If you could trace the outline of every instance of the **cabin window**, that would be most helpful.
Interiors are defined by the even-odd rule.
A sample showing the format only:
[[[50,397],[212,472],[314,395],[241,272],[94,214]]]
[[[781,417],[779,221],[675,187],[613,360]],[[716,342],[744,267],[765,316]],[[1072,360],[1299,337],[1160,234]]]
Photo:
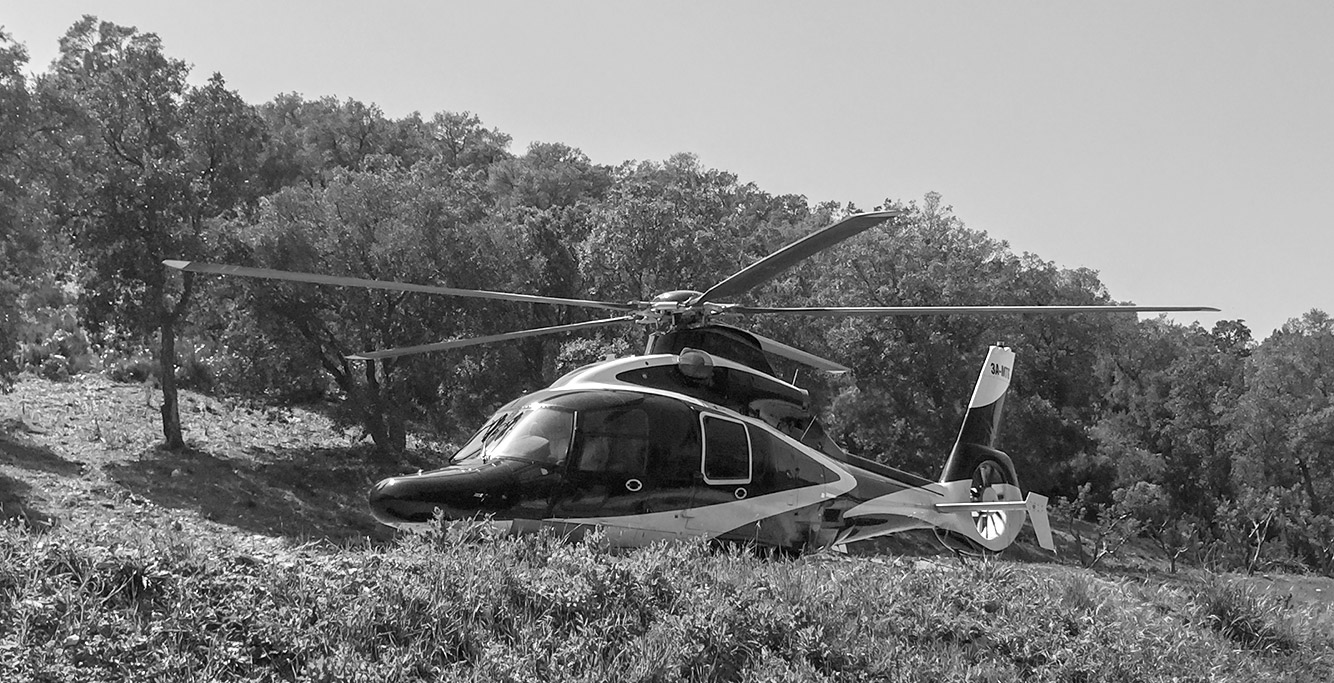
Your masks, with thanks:
[[[575,464],[578,470],[585,472],[602,472],[637,477],[645,476],[649,443],[649,420],[645,410],[636,407],[607,410],[581,411],[579,417],[579,454]]]
[[[703,415],[701,418],[704,436],[704,448],[702,466],[702,470],[706,484],[744,484],[751,482],[752,472],[751,443],[745,423],[711,415]]]

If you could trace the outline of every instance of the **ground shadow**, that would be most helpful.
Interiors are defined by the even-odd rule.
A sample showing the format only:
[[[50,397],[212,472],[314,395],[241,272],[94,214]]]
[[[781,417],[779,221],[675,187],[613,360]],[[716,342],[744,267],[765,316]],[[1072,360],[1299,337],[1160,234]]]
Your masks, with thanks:
[[[241,458],[224,457],[202,450],[171,451],[153,450],[144,452],[137,461],[107,466],[106,473],[124,488],[163,507],[197,511],[208,519],[247,531],[302,540],[324,540],[339,542],[364,539],[388,540],[394,531],[374,521],[366,503],[366,492],[379,479],[416,468],[412,458],[387,463],[366,447],[346,448],[301,448],[254,451]]]
[[[63,476],[79,476],[83,468],[82,463],[66,460],[48,448],[31,443],[22,438],[6,433],[0,433],[0,463],[11,465],[22,469],[45,472]]]
[[[49,529],[57,522],[54,517],[33,507],[29,503],[32,497],[31,488],[28,484],[0,473],[0,520],[6,522],[17,521],[30,529],[39,530]]]
[[[0,464],[23,470],[66,476],[79,476],[84,468],[80,463],[66,460],[47,448],[32,443],[13,433],[26,430],[26,426],[11,420],[0,425]],[[56,521],[55,517],[32,506],[34,492],[28,483],[0,473],[0,518],[6,521],[17,520],[29,528],[40,530],[50,528]]]

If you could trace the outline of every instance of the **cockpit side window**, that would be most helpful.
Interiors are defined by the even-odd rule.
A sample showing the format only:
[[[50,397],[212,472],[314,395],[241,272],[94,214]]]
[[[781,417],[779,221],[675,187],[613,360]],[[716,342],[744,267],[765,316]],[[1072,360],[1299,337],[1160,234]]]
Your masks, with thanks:
[[[483,435],[485,457],[513,458],[554,466],[562,464],[568,454],[574,427],[574,412],[567,409],[548,406],[538,406],[518,412],[508,423],[503,422],[489,435]]]
[[[486,444],[494,439],[508,428],[518,414],[511,412],[502,412],[494,415],[457,451],[450,461],[453,465],[483,458]]]

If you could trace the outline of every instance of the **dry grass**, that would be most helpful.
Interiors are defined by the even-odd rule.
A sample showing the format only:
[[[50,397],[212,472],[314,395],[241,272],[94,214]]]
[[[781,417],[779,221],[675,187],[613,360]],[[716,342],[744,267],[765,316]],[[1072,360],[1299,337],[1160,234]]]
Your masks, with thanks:
[[[1295,601],[1254,580],[1094,572],[1059,565],[992,561],[965,564],[946,558],[812,556],[776,561],[690,543],[613,553],[595,536],[573,544],[549,537],[494,538],[483,528],[447,528],[428,536],[379,541],[361,502],[367,481],[413,463],[368,464],[370,455],[311,411],[272,411],[189,396],[194,450],[184,454],[159,453],[153,433],[155,413],[139,387],[96,380],[61,385],[29,380],[0,401],[0,495],[11,518],[0,529],[0,681],[205,680],[938,681],[1334,680],[1334,651],[1327,603]]]
[[[476,529],[452,529],[390,545],[348,548],[308,545],[266,553],[201,543],[171,531],[136,539],[63,529],[42,535],[11,525],[0,537],[0,680],[605,680],[630,681],[839,680],[1328,680],[1334,643],[1298,610],[1222,585],[1212,592],[1093,578],[1081,570],[1033,567],[1000,561],[974,563],[813,557],[781,562],[687,543],[615,554],[594,537],[575,544],[544,536],[488,538]]]
[[[156,528],[165,525],[184,526],[214,535],[279,537],[344,541],[367,537],[384,540],[390,535],[372,520],[364,504],[364,493],[378,478],[431,464],[429,455],[389,462],[374,456],[367,442],[337,431],[320,412],[304,408],[261,406],[183,392],[180,406],[189,450],[176,453],[160,450],[159,396],[143,385],[115,383],[98,376],[80,376],[62,384],[26,377],[11,394],[0,397],[0,516],[23,518],[37,524]]]

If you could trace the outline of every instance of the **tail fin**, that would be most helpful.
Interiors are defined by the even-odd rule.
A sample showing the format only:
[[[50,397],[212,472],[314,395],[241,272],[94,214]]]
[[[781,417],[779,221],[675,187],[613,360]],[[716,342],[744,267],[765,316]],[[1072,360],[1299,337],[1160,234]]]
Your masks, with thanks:
[[[1014,365],[1015,354],[1008,347],[992,346],[984,363],[961,428],[941,478],[943,487],[958,496],[957,500],[935,504],[937,510],[969,515],[971,524],[937,526],[937,537],[946,547],[962,552],[975,552],[977,548],[998,552],[1013,542],[1026,516],[1031,520],[1041,548],[1055,550],[1046,508],[1047,498],[1032,492],[1022,502],[1017,499],[1021,494],[1014,466],[1009,456],[995,448],[1005,396],[1008,390]]]
[[[973,467],[981,459],[988,457],[1000,461],[1009,471],[1010,483],[1017,483],[1012,463],[1006,455],[995,449],[1005,396],[1009,387],[1014,364],[1015,353],[1007,347],[991,346],[974,389],[963,423],[941,477],[942,482],[954,481],[972,476]]]

